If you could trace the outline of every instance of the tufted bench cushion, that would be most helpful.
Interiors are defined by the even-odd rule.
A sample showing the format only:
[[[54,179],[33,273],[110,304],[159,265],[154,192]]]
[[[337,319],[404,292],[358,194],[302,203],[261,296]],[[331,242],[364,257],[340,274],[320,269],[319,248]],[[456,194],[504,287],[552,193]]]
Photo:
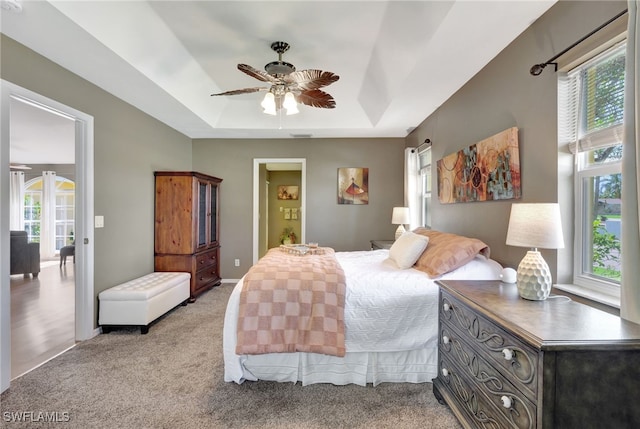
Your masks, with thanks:
[[[150,323],[168,311],[180,304],[186,305],[190,295],[190,273],[180,272],[154,272],[112,287],[99,293],[99,323],[102,327],[105,334],[115,325],[129,325],[140,326],[142,334],[146,334]]]

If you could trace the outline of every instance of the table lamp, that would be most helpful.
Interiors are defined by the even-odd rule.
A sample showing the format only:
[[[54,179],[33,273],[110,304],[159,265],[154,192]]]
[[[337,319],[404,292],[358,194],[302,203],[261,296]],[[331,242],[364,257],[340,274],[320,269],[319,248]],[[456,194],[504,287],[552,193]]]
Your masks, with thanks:
[[[530,300],[545,300],[549,296],[552,285],[552,277],[548,266],[537,248],[556,249],[564,247],[561,222],[560,209],[558,203],[518,203],[512,205],[506,241],[507,245],[531,248],[519,264],[517,271],[517,286],[519,294],[522,298]]]
[[[409,224],[410,220],[409,207],[394,207],[392,215],[392,224],[397,224],[399,225],[396,231],[395,236],[396,241],[405,231],[404,224]]]

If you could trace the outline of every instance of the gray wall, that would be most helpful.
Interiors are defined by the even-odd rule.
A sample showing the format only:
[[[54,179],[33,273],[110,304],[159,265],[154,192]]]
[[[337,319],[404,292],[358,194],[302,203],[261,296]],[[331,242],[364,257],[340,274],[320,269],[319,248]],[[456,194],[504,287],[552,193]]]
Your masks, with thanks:
[[[153,271],[154,214],[154,170],[191,170],[191,140],[185,136],[65,69],[64,69],[2,34],[1,68],[0,72],[3,79],[86,113],[94,117],[94,178],[95,214],[104,216],[105,228],[95,229],[95,274],[94,285],[96,294],[111,286]]]
[[[436,161],[449,154],[513,126],[519,127],[519,134],[522,192],[522,200],[449,204],[440,204],[435,193],[432,214],[433,228],[478,237],[490,245],[492,257],[507,266],[516,267],[528,249],[506,246],[505,242],[510,210],[512,202],[558,202],[557,93],[557,75],[551,66],[536,78],[529,73],[531,66],[548,60],[626,8],[626,2],[560,1],[530,27],[414,131],[407,139],[407,146],[417,145],[428,138],[432,141],[434,166],[433,184],[437,185]],[[567,209],[563,207],[563,225],[565,241],[570,261],[573,222],[572,201],[560,201]],[[552,277],[567,283],[571,265],[564,263],[558,271],[557,251],[542,250],[553,274],[558,272],[560,277]]]
[[[341,251],[369,249],[371,239],[392,239],[396,228],[391,223],[392,207],[403,204],[403,173],[404,139],[338,139],[230,140],[199,139],[193,141],[193,169],[222,178],[220,194],[221,200],[221,273],[223,278],[240,278],[250,266],[252,260],[253,158],[305,158],[307,175],[306,238]],[[370,200],[368,205],[337,205],[337,170],[341,167],[369,167],[369,194]],[[234,267],[233,263],[236,258],[241,260],[241,267]]]

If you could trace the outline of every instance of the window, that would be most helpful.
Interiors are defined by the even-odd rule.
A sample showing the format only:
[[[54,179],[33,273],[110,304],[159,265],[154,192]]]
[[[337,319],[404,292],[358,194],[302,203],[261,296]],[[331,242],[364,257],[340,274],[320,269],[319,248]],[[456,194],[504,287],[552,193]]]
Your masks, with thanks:
[[[74,242],[75,196],[75,185],[73,181],[62,177],[56,177],[55,208],[55,252],[61,248]],[[29,241],[38,242],[42,241],[41,233],[43,186],[43,179],[40,177],[30,181],[25,184],[25,209],[24,213],[25,223],[25,229],[28,231]]]
[[[626,43],[622,42],[572,70],[559,83],[559,128],[561,142],[567,142],[574,157],[575,236],[573,282],[578,286],[610,296],[619,296],[621,272],[621,222],[622,136],[625,58]]]
[[[420,187],[421,213],[420,222],[422,226],[429,227],[431,226],[431,201],[432,185],[431,162],[431,147],[429,147],[419,152],[418,157],[420,181],[421,186]]]
[[[42,180],[39,180],[39,182],[26,185],[25,195],[24,212],[25,229],[28,234],[28,238],[29,242],[40,242],[40,229],[41,211],[42,205],[41,201],[42,197],[42,193],[41,188]]]
[[[73,182],[67,181],[64,185],[58,188],[56,194],[56,208],[55,227],[56,235],[55,240],[56,244],[55,248],[57,250],[74,242],[75,195],[74,188],[66,189],[73,185]]]

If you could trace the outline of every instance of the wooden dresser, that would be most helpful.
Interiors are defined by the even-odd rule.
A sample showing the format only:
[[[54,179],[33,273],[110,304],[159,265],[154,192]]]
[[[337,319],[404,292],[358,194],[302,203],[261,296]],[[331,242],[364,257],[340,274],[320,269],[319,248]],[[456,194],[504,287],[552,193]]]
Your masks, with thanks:
[[[219,186],[222,179],[195,172],[162,172],[155,172],[155,271],[179,271],[191,273],[190,294],[190,302],[195,301],[197,295],[221,283],[219,260],[220,256],[219,233]]]
[[[433,392],[440,402],[448,404],[464,428],[577,428],[640,428],[640,326],[610,314],[570,300],[565,296],[551,297],[544,301],[528,301],[519,297],[515,284],[504,284],[498,281],[440,281],[438,377],[433,380]]]

